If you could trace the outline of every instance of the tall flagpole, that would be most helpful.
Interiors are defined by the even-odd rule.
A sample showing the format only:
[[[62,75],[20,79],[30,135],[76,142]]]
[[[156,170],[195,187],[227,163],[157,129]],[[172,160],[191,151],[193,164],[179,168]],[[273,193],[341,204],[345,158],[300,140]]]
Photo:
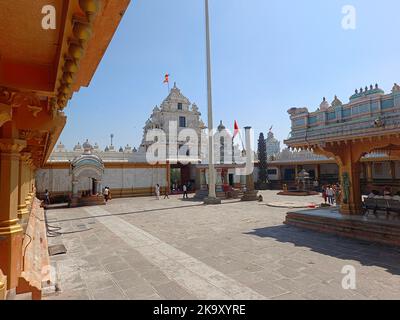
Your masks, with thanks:
[[[210,41],[209,18],[209,9],[208,0],[205,0],[205,13],[206,35],[206,46],[207,68],[207,91],[208,113],[208,121],[209,143],[208,161],[209,187],[209,192],[208,197],[203,201],[207,204],[217,204],[221,202],[216,196],[215,186],[215,182],[214,153],[213,125],[212,108],[212,97],[211,74],[211,66]]]

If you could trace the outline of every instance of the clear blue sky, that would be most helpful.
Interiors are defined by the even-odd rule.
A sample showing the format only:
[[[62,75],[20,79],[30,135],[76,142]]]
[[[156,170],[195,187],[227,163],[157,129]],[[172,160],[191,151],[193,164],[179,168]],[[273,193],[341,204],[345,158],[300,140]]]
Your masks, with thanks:
[[[212,45],[214,125],[222,119],[227,127],[232,127],[235,118],[241,127],[251,125],[258,134],[262,130],[265,134],[272,124],[278,140],[286,139],[291,128],[287,110],[292,106],[306,107],[315,111],[325,95],[331,102],[335,94],[345,103],[355,89],[378,82],[386,92],[390,91],[394,82],[400,82],[400,43],[399,39],[400,21],[400,1],[396,0],[307,0],[297,1],[267,0],[210,0]],[[109,142],[109,134],[115,134],[114,143],[117,147],[126,145],[139,146],[142,136],[142,129],[154,106],[160,104],[167,94],[167,87],[161,83],[166,72],[171,73],[171,83],[175,81],[191,102],[197,102],[206,123],[206,92],[203,0],[133,0],[89,87],[74,95],[66,110],[68,122],[60,140],[70,148],[79,141],[89,138],[92,143],[98,142],[103,149]],[[357,9],[357,24],[355,30],[343,30],[342,25],[342,6],[352,4]]]

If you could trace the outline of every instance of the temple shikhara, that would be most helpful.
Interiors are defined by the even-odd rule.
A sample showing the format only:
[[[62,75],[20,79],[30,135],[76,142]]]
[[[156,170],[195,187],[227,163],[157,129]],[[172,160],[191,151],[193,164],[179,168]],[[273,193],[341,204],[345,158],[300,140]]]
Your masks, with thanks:
[[[41,1],[7,1],[6,10],[0,10],[0,175],[1,179],[0,190],[0,299],[5,297],[6,291],[11,297],[17,293],[32,292],[34,298],[41,298],[42,283],[49,275],[49,263],[43,218],[43,212],[36,197],[35,178],[37,171],[45,165],[67,120],[63,110],[74,93],[82,87],[88,86],[129,4],[129,0],[103,0]],[[55,12],[55,28],[44,29],[42,22],[45,16],[42,12],[42,8],[49,5],[53,8],[49,12]],[[27,230],[35,235],[31,240],[27,235]]]
[[[153,23],[165,14],[158,6],[142,1],[132,20],[129,0],[0,0],[0,300],[83,299],[155,299],[210,299],[233,300],[349,298],[399,298],[400,216],[400,85],[370,85],[356,89],[347,100],[337,96],[317,100],[315,108],[293,107],[288,110],[287,125],[291,124],[288,138],[281,142],[270,121],[275,115],[250,110],[247,99],[240,110],[223,103],[221,95],[229,95],[219,80],[217,114],[256,115],[266,132],[256,132],[242,119],[231,119],[232,123],[213,118],[209,0],[204,0],[207,87],[198,82],[196,90],[207,97],[207,105],[199,105],[186,96],[184,83],[169,83],[169,74],[158,85],[168,85],[168,94],[153,98],[151,88],[133,87],[118,79],[130,68],[127,78],[154,76],[153,44],[161,48],[160,54],[171,51],[176,44],[162,34],[164,44],[153,34],[144,34],[145,45],[136,40],[114,37],[120,27],[135,38]],[[98,132],[110,129],[110,142],[103,146],[86,124],[93,115],[84,117],[85,122],[70,142],[60,136],[68,120],[65,111],[82,88],[91,93],[89,103],[97,108],[102,103],[112,111]],[[146,109],[117,111],[118,103],[110,103],[90,85],[108,49],[113,63],[123,55],[130,58],[122,65],[108,64],[105,93],[114,100],[135,98],[148,99]],[[191,41],[203,41],[194,38],[186,20],[170,17],[180,22],[173,35],[187,48],[170,56],[193,58]],[[116,116],[139,119],[141,111],[143,128],[127,137],[114,136],[112,126],[122,125]],[[192,63],[177,66],[198,79],[198,66],[187,59],[167,62],[178,73],[176,64]],[[342,271],[351,266],[357,271],[357,288],[345,288],[353,279]],[[283,65],[288,55],[274,55],[277,65]],[[277,98],[291,102],[293,92],[286,95],[279,92]],[[395,68],[390,60],[378,70]],[[345,73],[335,75],[338,81],[349,78]],[[136,144],[119,143],[120,139],[132,139]],[[228,60],[228,70],[235,70],[233,60]],[[240,62],[250,59],[243,50]],[[251,71],[245,81],[256,81]],[[119,96],[120,90],[128,91],[128,96]],[[172,0],[167,8],[176,11]],[[134,57],[140,48],[140,58]]]

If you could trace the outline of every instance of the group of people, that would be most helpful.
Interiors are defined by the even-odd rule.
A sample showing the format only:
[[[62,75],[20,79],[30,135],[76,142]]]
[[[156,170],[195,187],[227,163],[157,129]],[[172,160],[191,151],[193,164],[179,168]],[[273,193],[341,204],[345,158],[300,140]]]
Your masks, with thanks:
[[[156,184],[155,189],[155,193],[157,201],[158,200],[160,200],[161,190],[161,188],[159,184]],[[183,197],[184,199],[188,199],[188,186],[185,184],[183,184],[182,187]],[[169,199],[169,195],[168,188],[165,188],[164,199]]]
[[[339,204],[341,192],[339,183],[332,185],[323,185],[322,188],[322,196],[324,200],[325,204],[331,204],[329,205]]]

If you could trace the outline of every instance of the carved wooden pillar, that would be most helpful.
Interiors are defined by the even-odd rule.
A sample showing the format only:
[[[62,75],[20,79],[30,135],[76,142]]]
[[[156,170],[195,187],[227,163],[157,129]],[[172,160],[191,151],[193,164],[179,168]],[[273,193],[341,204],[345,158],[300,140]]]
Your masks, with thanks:
[[[340,207],[340,211],[342,214],[355,215],[362,214],[362,205],[361,192],[360,179],[361,165],[360,160],[362,153],[353,145],[349,145],[341,150],[339,158],[339,169],[341,181],[342,195],[342,202]]]
[[[0,205],[0,267],[7,277],[7,281],[8,289],[16,288],[21,271],[21,249],[23,236],[21,227],[19,223],[17,212],[18,212],[18,196],[19,174],[19,168],[20,152],[26,145],[26,141],[15,139],[0,139]]]

